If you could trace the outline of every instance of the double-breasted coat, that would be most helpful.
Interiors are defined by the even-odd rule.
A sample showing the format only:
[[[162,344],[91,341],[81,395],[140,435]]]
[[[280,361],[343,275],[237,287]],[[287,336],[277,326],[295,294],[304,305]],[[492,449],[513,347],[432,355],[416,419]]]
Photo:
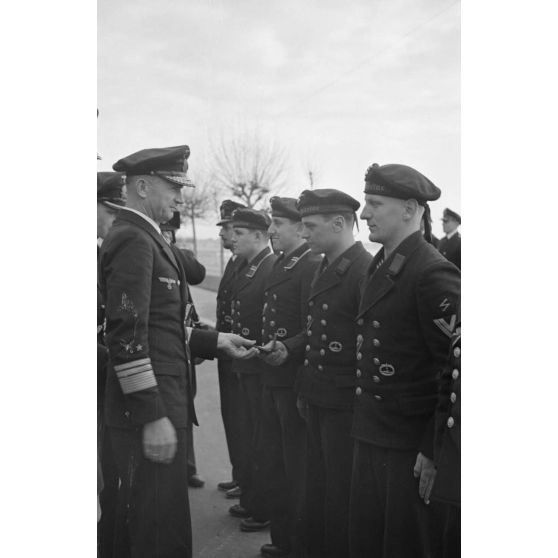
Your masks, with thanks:
[[[192,394],[188,384],[188,369],[191,365],[191,355],[212,358],[216,355],[217,333],[193,329],[187,342],[185,322],[188,305],[187,285],[182,267],[163,237],[142,217],[124,209],[119,213],[101,248],[101,285],[106,306],[106,341],[109,352],[109,368],[106,390],[106,416],[108,426],[131,427],[167,416],[176,427],[186,427],[190,411],[194,423],[195,417]]]
[[[353,406],[356,362],[356,327],[355,318],[359,305],[360,283],[373,257],[364,248],[361,242],[356,242],[335,261],[325,267],[325,259],[316,271],[310,289],[305,331],[300,335],[286,340],[285,344],[294,358],[303,358],[303,364],[297,380],[297,389],[300,395],[315,405],[331,408],[349,409]]]

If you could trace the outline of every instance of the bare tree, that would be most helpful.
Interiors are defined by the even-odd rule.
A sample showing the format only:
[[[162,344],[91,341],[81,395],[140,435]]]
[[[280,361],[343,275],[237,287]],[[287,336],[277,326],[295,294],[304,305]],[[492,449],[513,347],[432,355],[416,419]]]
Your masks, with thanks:
[[[308,180],[308,185],[310,190],[313,190],[319,183],[321,176],[321,170],[322,165],[318,157],[315,152],[309,151],[302,165],[306,179]]]
[[[284,185],[287,168],[287,158],[285,150],[274,140],[265,139],[258,128],[250,131],[246,130],[226,135],[222,133],[217,141],[212,144],[211,151],[212,159],[211,168],[217,184],[228,189],[232,195],[248,207],[263,206],[269,193],[277,193]]]
[[[188,189],[184,196],[184,203],[180,210],[181,215],[185,220],[190,221],[192,228],[193,253],[197,256],[197,248],[196,221],[205,217],[215,212],[215,197],[216,199],[215,188],[211,176],[204,172],[200,172],[190,176],[191,180],[195,187]]]

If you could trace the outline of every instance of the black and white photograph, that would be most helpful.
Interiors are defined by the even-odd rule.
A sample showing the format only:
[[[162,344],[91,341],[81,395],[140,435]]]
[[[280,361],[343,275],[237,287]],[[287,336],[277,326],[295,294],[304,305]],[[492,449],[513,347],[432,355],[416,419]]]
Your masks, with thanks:
[[[538,2],[461,2],[457,0],[86,0],[14,5],[6,12],[3,55],[3,296],[2,501],[4,512],[1,555],[116,558],[444,558],[496,556],[551,556],[555,554],[555,369],[554,182],[558,89],[554,75],[555,17]],[[93,311],[97,319],[97,348],[92,346]],[[94,220],[97,225],[96,260],[92,259]],[[462,315],[467,339],[462,368]],[[93,171],[98,197],[93,205]]]
[[[131,2],[101,0],[98,4],[98,411],[99,497],[98,548],[99,557],[195,557],[423,558],[460,556],[460,281],[461,255],[460,160],[460,3],[450,0],[322,2]]]

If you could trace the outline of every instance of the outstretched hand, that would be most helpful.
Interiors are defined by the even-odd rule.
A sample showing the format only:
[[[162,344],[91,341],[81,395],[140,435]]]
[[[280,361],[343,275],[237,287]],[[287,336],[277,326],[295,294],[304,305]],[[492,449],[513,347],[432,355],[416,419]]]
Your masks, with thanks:
[[[238,335],[231,333],[226,333],[220,332],[217,341],[217,349],[222,351],[229,356],[236,359],[248,359],[258,355],[258,350],[252,347],[257,343],[253,340],[246,339]]]

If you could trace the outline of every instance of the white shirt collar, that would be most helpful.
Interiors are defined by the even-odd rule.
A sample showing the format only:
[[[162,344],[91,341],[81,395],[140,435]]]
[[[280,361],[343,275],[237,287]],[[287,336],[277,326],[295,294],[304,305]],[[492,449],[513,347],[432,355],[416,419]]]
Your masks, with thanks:
[[[458,229],[456,228],[454,231],[446,235],[446,238],[449,239],[451,238],[458,233]]]
[[[129,207],[122,207],[123,210],[126,210],[134,213],[141,217],[145,220],[152,226],[153,226],[158,233],[161,234],[161,230],[160,227],[155,221],[145,214],[137,210],[133,209]]]

